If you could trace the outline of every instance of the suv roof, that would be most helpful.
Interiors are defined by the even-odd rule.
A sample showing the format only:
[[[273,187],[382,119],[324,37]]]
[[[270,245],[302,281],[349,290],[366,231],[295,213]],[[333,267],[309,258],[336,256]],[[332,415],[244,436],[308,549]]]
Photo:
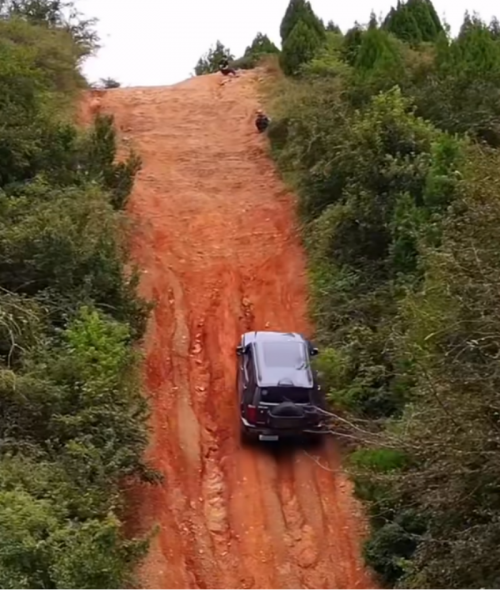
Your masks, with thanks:
[[[310,365],[308,343],[300,334],[294,333],[264,332],[250,332],[243,335],[243,346],[251,345],[253,353],[252,357],[258,386],[263,387],[283,386],[288,387],[313,388],[313,376]]]

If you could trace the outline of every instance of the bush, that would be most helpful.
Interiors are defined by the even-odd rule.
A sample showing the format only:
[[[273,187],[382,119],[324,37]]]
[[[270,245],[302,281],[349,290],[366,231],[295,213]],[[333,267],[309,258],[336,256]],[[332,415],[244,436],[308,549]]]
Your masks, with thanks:
[[[307,63],[284,70],[302,76],[277,82],[270,110],[274,120],[269,131],[272,153],[285,176],[297,188],[304,240],[309,256],[313,315],[324,354],[315,361],[333,410],[347,418],[342,427],[358,444],[349,461],[356,492],[369,508],[371,535],[364,552],[367,561],[381,576],[383,585],[410,588],[459,587],[492,588],[498,586],[498,543],[500,512],[498,489],[498,337],[499,216],[498,96],[498,23],[487,24],[467,16],[456,39],[445,37],[431,3],[413,0],[395,10],[381,28],[373,17],[368,27],[357,25],[343,37],[328,37]],[[389,29],[415,21],[418,31]],[[400,15],[413,16],[404,23]]]
[[[69,124],[72,113],[71,100],[82,80],[77,68],[80,58],[91,49],[85,22],[67,21],[59,11],[62,3],[30,0],[2,4],[0,55],[0,113],[4,122],[0,140],[0,285],[0,405],[3,411],[0,429],[0,585],[5,588],[118,587],[134,584],[130,573],[146,547],[143,540],[127,540],[118,516],[123,509],[120,488],[124,478],[141,478],[152,483],[158,476],[141,461],[147,440],[147,406],[140,392],[135,345],[144,332],[148,306],[136,297],[137,272],[124,273],[129,263],[123,213],[140,162],[135,153],[116,163],[117,147],[113,119],[99,116],[86,133]]]

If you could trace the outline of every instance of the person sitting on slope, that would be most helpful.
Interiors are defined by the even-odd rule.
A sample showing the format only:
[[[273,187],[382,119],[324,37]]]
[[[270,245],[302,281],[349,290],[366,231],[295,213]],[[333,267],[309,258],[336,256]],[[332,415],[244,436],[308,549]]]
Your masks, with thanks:
[[[235,69],[230,67],[229,65],[229,61],[225,56],[221,61],[219,65],[219,69],[221,73],[225,76],[227,76],[231,74],[235,76],[237,75],[236,71]]]
[[[256,117],[255,124],[259,133],[261,133],[265,131],[268,127],[270,123],[270,118],[266,115],[264,113],[261,109],[258,109],[256,113]]]

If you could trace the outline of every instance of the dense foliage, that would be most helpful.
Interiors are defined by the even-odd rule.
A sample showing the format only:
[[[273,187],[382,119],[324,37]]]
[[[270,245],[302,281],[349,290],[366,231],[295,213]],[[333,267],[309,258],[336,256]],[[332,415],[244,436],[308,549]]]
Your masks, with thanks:
[[[381,575],[384,584],[404,588],[497,588],[500,581],[500,477],[499,384],[500,316],[499,311],[500,243],[500,156],[499,152],[500,46],[498,20],[487,24],[467,14],[457,38],[449,37],[429,0],[410,0],[397,6],[380,25],[372,15],[368,26],[356,25],[343,36],[332,23],[324,38],[305,42],[310,18],[296,20],[284,43],[281,61],[287,76],[274,85],[270,137],[273,153],[285,175],[297,186],[310,267],[316,325],[324,351],[318,361],[334,413],[350,423],[334,421],[336,431],[358,439],[350,460],[358,494],[368,504],[372,530],[364,551],[367,561]],[[302,3],[291,1],[286,18]],[[294,33],[302,40],[286,48]]]
[[[384,22],[384,29],[388,31],[404,41],[413,44],[418,44],[424,42],[434,42],[443,31],[443,27],[434,7],[430,0],[409,0],[403,3],[399,0],[396,8],[391,8]]]
[[[122,502],[120,488],[126,478],[155,478],[141,459],[146,442],[146,403],[138,391],[137,354],[132,346],[143,333],[147,308],[135,295],[136,274],[125,274],[126,255],[123,210],[140,164],[135,154],[116,164],[116,143],[112,119],[100,116],[88,131],[82,132],[72,124],[70,106],[85,83],[77,69],[81,59],[95,48],[96,38],[89,22],[82,22],[67,3],[39,0],[1,2],[0,41],[0,295],[0,587],[4,588],[120,588],[130,583],[131,567],[144,550],[144,542],[126,540],[120,520]]]
[[[234,67],[242,69],[251,69],[259,65],[267,57],[273,55],[278,54],[279,50],[274,43],[270,40],[268,36],[259,32],[251,43],[246,49],[243,56],[234,62]]]

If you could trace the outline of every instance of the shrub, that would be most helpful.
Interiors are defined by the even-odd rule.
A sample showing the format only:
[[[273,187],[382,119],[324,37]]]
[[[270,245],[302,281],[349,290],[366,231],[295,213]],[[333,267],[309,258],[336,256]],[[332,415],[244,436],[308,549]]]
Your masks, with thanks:
[[[111,117],[99,117],[86,133],[71,125],[70,101],[82,80],[76,67],[93,42],[86,23],[66,19],[62,13],[63,3],[30,0],[2,3],[0,54],[0,113],[4,122],[0,139],[0,285],[0,406],[3,412],[0,427],[0,585],[5,588],[116,587],[134,584],[130,573],[146,547],[143,540],[127,540],[118,516],[123,509],[120,486],[125,476],[155,482],[158,476],[141,461],[147,438],[146,426],[147,406],[140,392],[135,346],[144,330],[148,306],[136,296],[137,272],[124,273],[129,263],[123,213],[140,161],[134,153],[117,163],[116,135]]]
[[[383,585],[402,587],[497,587],[498,579],[499,496],[498,491],[498,377],[497,278],[499,274],[497,112],[499,86],[497,24],[486,25],[476,18],[467,17],[457,39],[434,33],[441,28],[430,3],[408,2],[416,21],[417,11],[428,10],[409,46],[379,25],[356,26],[341,38],[324,43],[300,70],[301,77],[282,81],[274,86],[273,121],[269,134],[273,154],[285,176],[297,188],[304,240],[309,256],[313,315],[324,354],[315,361],[334,412],[348,419],[342,427],[358,445],[348,461],[357,493],[369,509],[371,534],[364,551],[366,561],[381,575]]]

